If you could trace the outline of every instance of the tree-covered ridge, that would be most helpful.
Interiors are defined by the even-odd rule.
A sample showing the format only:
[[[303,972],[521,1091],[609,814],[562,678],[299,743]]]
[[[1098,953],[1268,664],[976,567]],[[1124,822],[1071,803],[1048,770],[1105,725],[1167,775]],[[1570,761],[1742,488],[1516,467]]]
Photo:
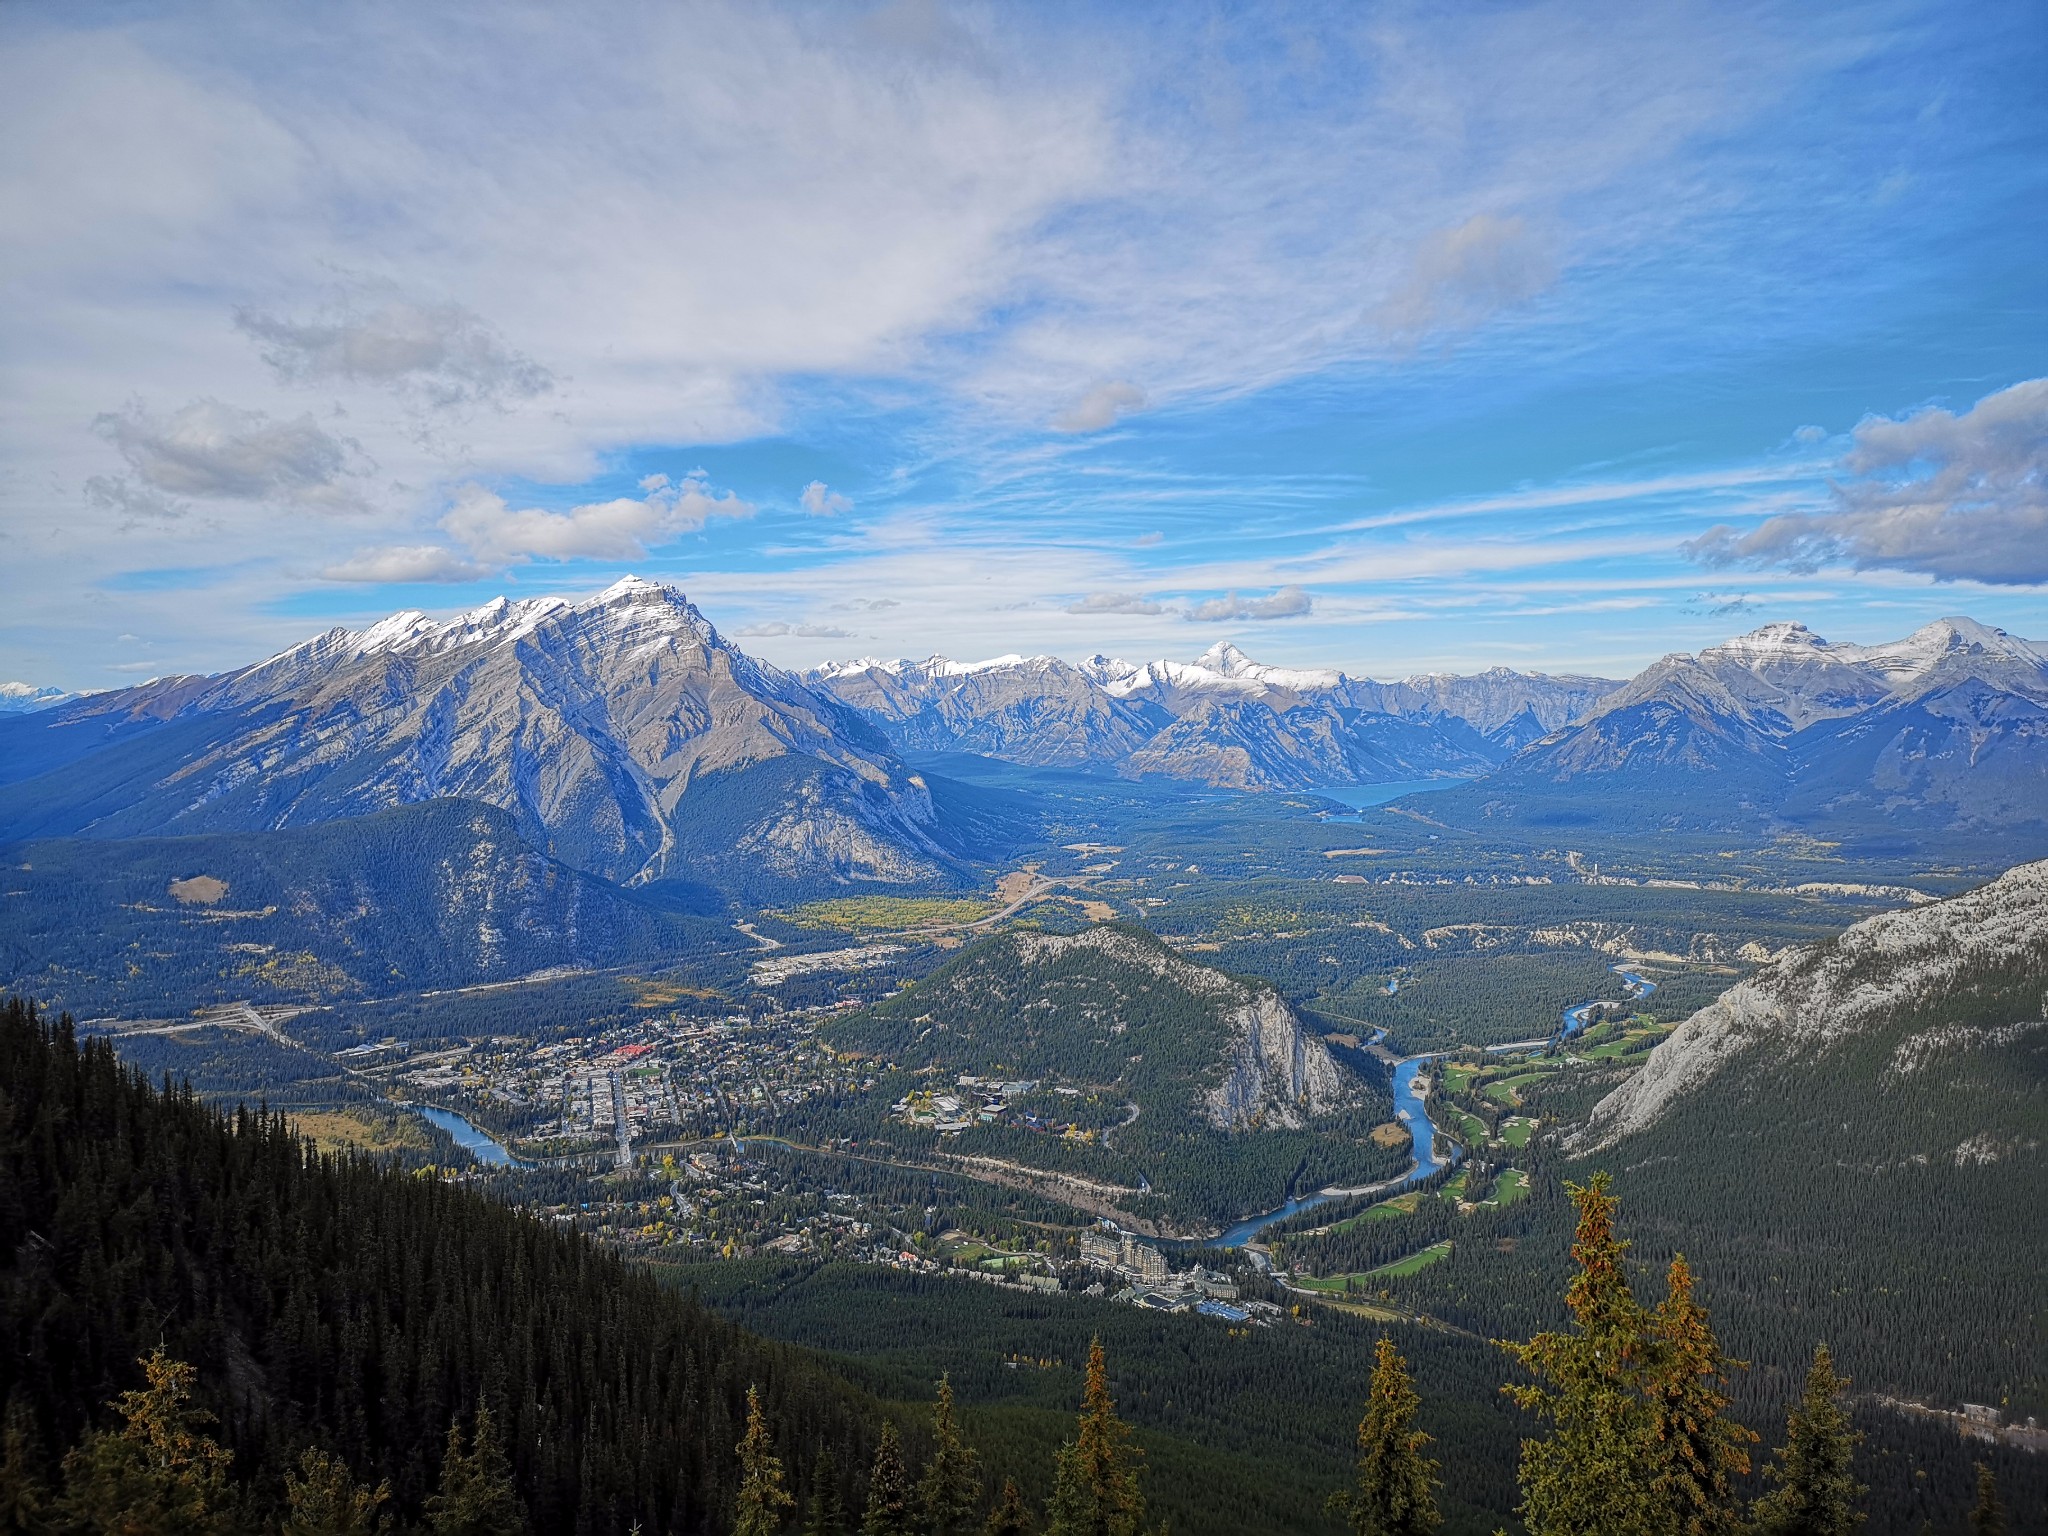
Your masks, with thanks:
[[[722,1532],[731,1512],[747,1388],[757,1383],[781,1443],[804,1467],[827,1445],[858,1466],[872,1441],[876,1405],[792,1351],[757,1341],[591,1245],[456,1187],[359,1160],[314,1156],[279,1119],[245,1112],[228,1119],[183,1091],[156,1092],[96,1041],[82,1046],[16,1001],[0,1009],[0,1310],[0,1402],[23,1438],[49,1454],[80,1439],[99,1406],[139,1383],[138,1359],[158,1347],[193,1367],[239,1482],[273,1505],[308,1446],[336,1455],[368,1483],[389,1482],[395,1509],[417,1514],[441,1486],[449,1427],[485,1410],[494,1418],[519,1496],[541,1531]]]
[[[835,1048],[879,1059],[910,1073],[903,1083],[950,1088],[956,1075],[1037,1082],[1039,1120],[1075,1124],[1083,1135],[1052,1136],[1013,1124],[974,1125],[945,1144],[952,1155],[996,1157],[1036,1168],[1079,1174],[1126,1191],[1117,1204],[1128,1216],[1199,1229],[1279,1204],[1295,1188],[1387,1178],[1406,1162],[1406,1153],[1373,1144],[1369,1131],[1392,1114],[1383,1082],[1345,1067],[1270,986],[1194,964],[1143,930],[1105,925],[1068,936],[1017,930],[979,943],[898,996],[830,1025],[824,1036]],[[896,1125],[884,1133],[907,1145],[918,1138]]]
[[[195,1004],[227,1000],[340,1002],[505,980],[553,967],[611,966],[631,961],[703,959],[732,944],[729,931],[568,867],[524,842],[512,816],[487,804],[443,799],[312,826],[194,836],[117,839],[62,838],[9,846],[9,900],[0,929],[0,985],[82,1016],[188,1014]]]

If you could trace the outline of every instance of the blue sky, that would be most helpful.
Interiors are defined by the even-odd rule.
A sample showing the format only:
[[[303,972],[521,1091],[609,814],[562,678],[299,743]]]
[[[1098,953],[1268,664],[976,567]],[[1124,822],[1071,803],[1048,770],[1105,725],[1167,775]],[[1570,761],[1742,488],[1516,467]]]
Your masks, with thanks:
[[[1188,656],[1228,638],[1260,657],[1383,675],[1495,665],[1617,673],[1776,618],[1870,642],[1953,612],[2048,638],[2048,12],[2033,5],[798,6],[16,5],[0,10],[0,676],[84,688],[245,662],[329,625],[526,593],[594,591],[628,569],[674,581],[754,651],[792,666],[852,654]]]

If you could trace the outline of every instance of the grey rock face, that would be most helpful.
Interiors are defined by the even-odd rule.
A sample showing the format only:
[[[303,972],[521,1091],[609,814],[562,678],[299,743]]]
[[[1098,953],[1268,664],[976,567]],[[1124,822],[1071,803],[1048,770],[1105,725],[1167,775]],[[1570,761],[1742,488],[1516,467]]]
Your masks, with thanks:
[[[1300,1129],[1314,1116],[1339,1108],[1346,1098],[1345,1081],[1323,1042],[1309,1033],[1276,992],[1261,991],[1233,1012],[1232,1023],[1237,1036],[1224,1079],[1207,1095],[1206,1106],[1211,1123],[1220,1129]]]

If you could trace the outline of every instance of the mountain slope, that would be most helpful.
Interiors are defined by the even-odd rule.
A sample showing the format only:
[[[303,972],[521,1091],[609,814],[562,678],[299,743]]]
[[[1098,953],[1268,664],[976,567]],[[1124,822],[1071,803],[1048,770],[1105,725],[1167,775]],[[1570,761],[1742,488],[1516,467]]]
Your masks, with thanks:
[[[810,673],[807,680],[862,713],[901,751],[970,752],[1036,766],[1072,766],[1119,761],[1148,739],[1165,719],[1163,712],[1113,697],[1087,672],[1055,657],[1006,657],[979,663],[956,663],[937,656],[923,662],[865,660],[832,664]]]
[[[2018,867],[1986,886],[1949,900],[1865,919],[1829,943],[1786,951],[1691,1018],[1656,1048],[1642,1070],[1600,1103],[1574,1144],[1581,1151],[1599,1150],[1642,1130],[1715,1081],[1768,1061],[1774,1093],[1785,1090],[1787,1073],[1814,1071],[1835,1057],[1855,1072],[1861,1092],[1897,1096],[1884,1113],[1886,1135],[1906,1146],[1905,1156],[1950,1161],[1958,1167],[2041,1153],[2048,1138],[2048,1106],[2028,1103],[2048,1050],[2048,860]],[[1963,1140],[1946,1140],[1958,1122],[1937,1110],[1934,1093],[1966,1086],[1976,1102]],[[2018,1078],[1996,1081],[2000,1063],[2038,1063]],[[1874,1079],[1861,1068],[1879,1063]]]
[[[1580,1168],[1610,1167],[1647,1230],[1646,1248],[1694,1254],[1714,1295],[1729,1297],[1749,1351],[1795,1362],[1803,1341],[1827,1337],[1861,1388],[1944,1402],[2007,1403],[2016,1417],[2048,1411],[2038,1332],[2041,1189],[2048,1184],[2048,863],[2030,863],[1958,898],[1864,920],[1831,941],[1786,952],[1683,1023],[1638,1073],[1602,1100],[1568,1148]]]
[[[0,723],[0,755],[17,758],[16,781],[0,792],[0,835],[108,837],[299,826],[445,796],[481,801],[510,812],[526,840],[572,866],[620,881],[759,876],[909,883],[939,878],[948,863],[927,789],[855,715],[736,648],[675,590],[629,577],[589,602],[499,600],[444,624],[402,613],[360,632],[337,629],[249,668],[212,679],[171,679]]]
[[[72,699],[76,696],[56,687],[40,686],[14,681],[0,682],[0,715],[33,712],[53,707]]]

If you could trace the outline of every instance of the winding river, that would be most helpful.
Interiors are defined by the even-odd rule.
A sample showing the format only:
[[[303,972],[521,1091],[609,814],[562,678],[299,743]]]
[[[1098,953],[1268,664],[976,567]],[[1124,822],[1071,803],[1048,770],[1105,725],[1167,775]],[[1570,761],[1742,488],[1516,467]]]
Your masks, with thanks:
[[[1416,1092],[1415,1080],[1426,1063],[1452,1053],[1438,1052],[1402,1058],[1395,1064],[1392,1085],[1396,1115],[1412,1136],[1414,1160],[1408,1172],[1400,1178],[1356,1189],[1327,1188],[1291,1200],[1277,1209],[1240,1221],[1209,1242],[1208,1246],[1231,1248],[1242,1246],[1267,1227],[1334,1199],[1393,1191],[1419,1183],[1459,1160],[1463,1150],[1451,1142],[1447,1152],[1439,1153],[1435,1128],[1429,1117],[1424,1096]],[[1569,1039],[1585,1029],[1593,1010],[1600,1005],[1597,998],[1563,1009],[1558,1031],[1550,1037],[1488,1047],[1491,1052],[1505,1052],[1537,1048]],[[1620,964],[1610,968],[1622,978],[1633,1000],[1641,1001],[1656,991],[1658,984]],[[1374,1037],[1374,1045],[1385,1035],[1384,1030]]]
[[[1440,1153],[1434,1126],[1429,1118],[1424,1095],[1416,1091],[1416,1079],[1426,1064],[1447,1052],[1404,1057],[1394,1067],[1392,1084],[1396,1116],[1408,1129],[1413,1140],[1413,1163],[1405,1175],[1382,1183],[1353,1189],[1327,1188],[1293,1199],[1278,1209],[1238,1222],[1206,1245],[1233,1249],[1251,1240],[1263,1229],[1286,1218],[1338,1198],[1393,1191],[1423,1181],[1459,1159],[1463,1151],[1453,1143]]]

